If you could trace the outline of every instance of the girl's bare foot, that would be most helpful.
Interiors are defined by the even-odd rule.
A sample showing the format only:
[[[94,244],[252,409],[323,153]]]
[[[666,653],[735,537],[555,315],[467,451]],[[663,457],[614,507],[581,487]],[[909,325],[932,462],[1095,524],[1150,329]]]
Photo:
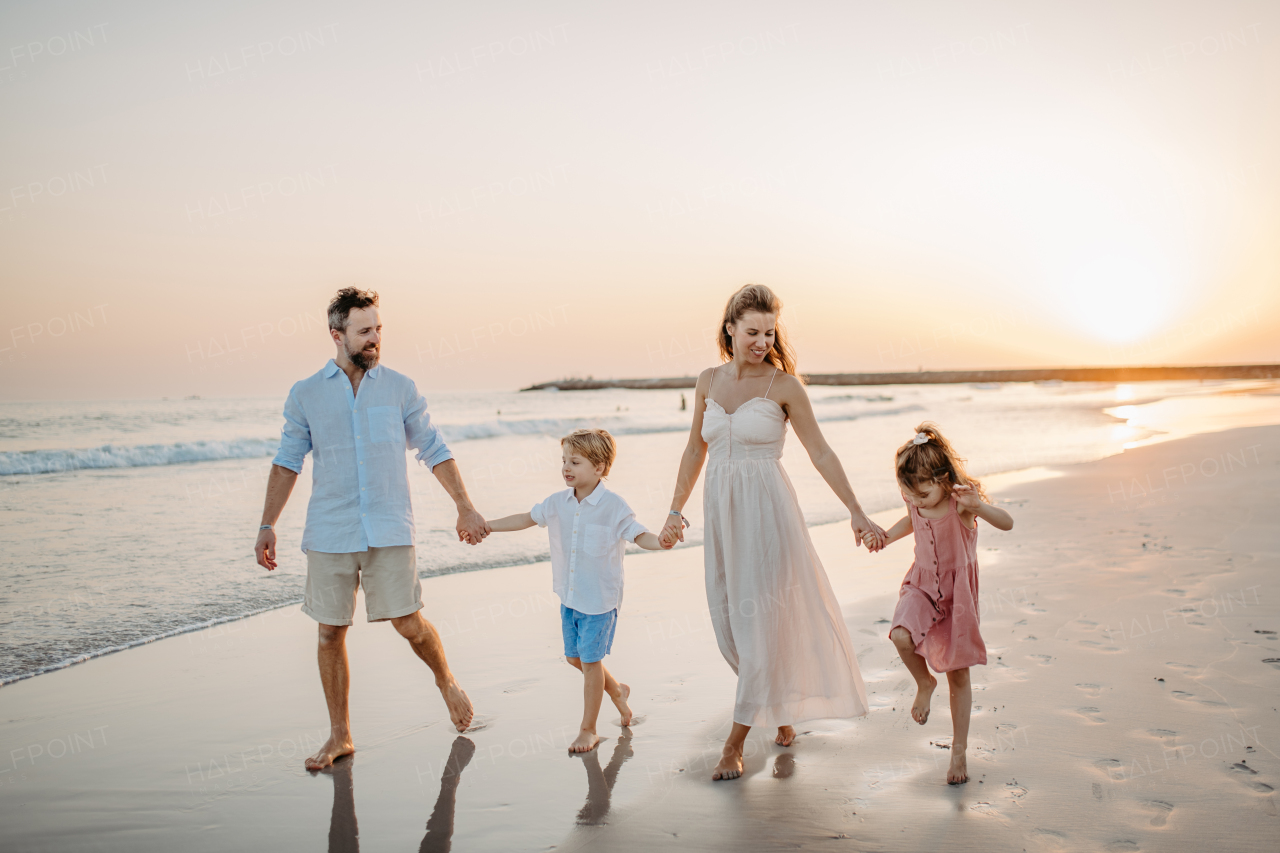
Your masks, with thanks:
[[[595,732],[585,729],[581,729],[579,735],[569,746],[569,752],[574,753],[582,753],[589,752],[595,748],[599,743],[600,739]]]
[[[621,726],[626,727],[631,725],[633,714],[627,702],[630,694],[630,689],[628,685],[619,683],[619,697],[615,699],[611,698],[621,715]]]
[[[952,785],[965,783],[968,779],[967,774],[967,763],[966,759],[965,748],[953,745],[951,751],[951,757],[950,764],[947,776],[947,782]]]
[[[778,733],[775,739],[775,744],[786,747],[790,746],[796,737],[796,733],[793,727],[788,725],[778,727]]]
[[[474,716],[473,708],[468,696],[461,688],[455,680],[447,685],[439,687],[449,712],[451,720],[458,732],[465,732],[470,725]]]
[[[911,709],[911,718],[922,726],[926,723],[930,713],[931,696],[937,685],[937,680],[932,674],[926,673],[928,682],[918,682],[918,692]]]
[[[712,777],[713,781],[736,779],[741,776],[743,771],[742,750],[741,746],[734,747],[726,743],[721,759],[714,769]]]
[[[343,737],[332,735],[316,754],[304,760],[306,770],[315,771],[332,766],[335,760],[343,756],[353,754],[355,750],[352,742],[349,736]]]

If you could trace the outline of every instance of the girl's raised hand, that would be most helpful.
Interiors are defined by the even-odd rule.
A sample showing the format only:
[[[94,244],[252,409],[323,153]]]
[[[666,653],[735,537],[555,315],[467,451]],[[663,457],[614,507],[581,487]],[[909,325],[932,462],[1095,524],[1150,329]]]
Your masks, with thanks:
[[[956,497],[958,505],[971,512],[976,512],[982,505],[982,501],[978,494],[977,490],[971,485],[958,485],[953,486],[952,490]]]

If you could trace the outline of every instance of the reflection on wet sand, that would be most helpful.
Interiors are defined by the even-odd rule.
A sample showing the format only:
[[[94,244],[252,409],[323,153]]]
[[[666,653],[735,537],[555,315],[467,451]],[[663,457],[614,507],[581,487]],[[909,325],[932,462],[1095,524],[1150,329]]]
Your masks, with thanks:
[[[354,763],[354,757],[346,756],[336,760],[332,766],[323,771],[333,777],[334,791],[328,849],[330,853],[358,853],[359,849],[357,817],[355,813],[352,772]]]
[[[619,769],[625,761],[633,756],[631,745],[632,736],[629,730],[624,730],[615,747],[609,764],[602,770],[599,761],[599,747],[580,755],[586,769],[588,780],[588,789],[587,800],[577,815],[577,824],[594,826],[603,824],[610,808],[611,793],[614,786]]]
[[[419,853],[449,853],[453,834],[457,789],[462,772],[469,763],[475,751],[475,744],[466,737],[458,736],[453,743],[450,755],[442,773],[440,793],[426,826],[426,833],[420,845]]]
[[[465,737],[459,736],[454,741],[442,774],[440,792],[426,827],[426,833],[419,847],[419,853],[449,853],[453,834],[457,789],[462,771],[468,765],[475,751],[475,744]],[[334,784],[334,794],[328,847],[329,853],[359,853],[358,827],[354,804],[353,775],[354,757],[344,757],[322,772],[332,776]],[[608,791],[605,795],[605,811],[608,807]],[[613,776],[609,776],[608,787],[612,787]],[[611,763],[610,768],[616,776],[616,771]],[[600,773],[597,762],[596,774]]]

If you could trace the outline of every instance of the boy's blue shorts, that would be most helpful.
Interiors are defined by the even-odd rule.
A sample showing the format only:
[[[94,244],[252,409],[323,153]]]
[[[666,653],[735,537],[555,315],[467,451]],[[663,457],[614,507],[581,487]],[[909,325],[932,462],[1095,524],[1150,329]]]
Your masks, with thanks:
[[[602,614],[585,614],[562,605],[561,610],[564,653],[567,658],[577,658],[586,663],[598,662],[610,652],[617,621],[617,608]]]

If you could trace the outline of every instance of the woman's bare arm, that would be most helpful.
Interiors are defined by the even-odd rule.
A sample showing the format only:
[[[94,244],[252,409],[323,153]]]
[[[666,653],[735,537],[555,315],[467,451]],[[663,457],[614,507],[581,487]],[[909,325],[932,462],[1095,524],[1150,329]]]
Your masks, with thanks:
[[[860,505],[839,459],[822,434],[806,390],[798,378],[785,374],[775,385],[779,390],[775,398],[785,410],[798,437],[815,467],[842,503],[849,509],[857,543],[861,545],[865,538],[874,552],[884,546],[885,531],[867,517]]]
[[[707,453],[707,445],[702,436],[703,418],[706,406],[706,395],[713,369],[709,368],[700,375],[695,386],[695,396],[692,421],[688,441],[682,456],[670,509],[679,512],[684,508],[701,472]],[[684,541],[683,524],[677,516],[669,516],[660,535],[664,541]]]

